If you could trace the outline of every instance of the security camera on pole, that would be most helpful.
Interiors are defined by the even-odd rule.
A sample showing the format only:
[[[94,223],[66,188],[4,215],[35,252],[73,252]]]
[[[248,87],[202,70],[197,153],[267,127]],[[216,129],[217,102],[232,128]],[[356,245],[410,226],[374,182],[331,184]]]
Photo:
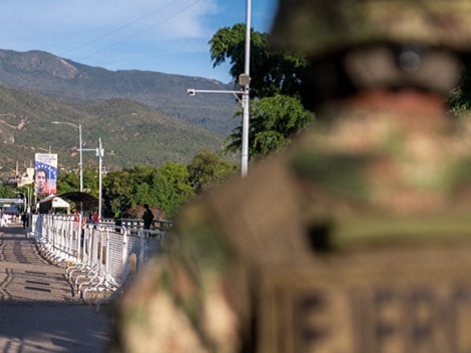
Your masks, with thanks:
[[[234,94],[240,101],[239,96],[243,96],[241,102],[243,109],[242,132],[241,166],[241,176],[244,177],[248,174],[248,165],[249,155],[248,151],[249,139],[249,115],[250,81],[250,58],[251,26],[251,0],[247,0],[246,17],[246,31],[245,54],[245,66],[244,73],[239,76],[239,85],[244,87],[243,91],[205,90],[188,89],[186,93],[190,96],[194,96],[198,93]]]

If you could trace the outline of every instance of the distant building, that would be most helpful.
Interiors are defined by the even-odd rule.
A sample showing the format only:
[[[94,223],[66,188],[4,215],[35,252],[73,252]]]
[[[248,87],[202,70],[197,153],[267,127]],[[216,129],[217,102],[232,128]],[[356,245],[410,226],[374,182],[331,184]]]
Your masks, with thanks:
[[[33,183],[34,179],[34,168],[32,167],[28,167],[26,168],[25,168],[23,173],[19,174],[18,172],[16,176],[12,177],[5,178],[2,180],[2,184],[8,186],[15,188],[17,187],[21,187],[25,185]]]
[[[32,167],[27,167],[29,168],[25,168],[25,170],[20,176],[18,180],[18,187],[21,187],[25,185],[33,183],[34,179],[34,168]]]

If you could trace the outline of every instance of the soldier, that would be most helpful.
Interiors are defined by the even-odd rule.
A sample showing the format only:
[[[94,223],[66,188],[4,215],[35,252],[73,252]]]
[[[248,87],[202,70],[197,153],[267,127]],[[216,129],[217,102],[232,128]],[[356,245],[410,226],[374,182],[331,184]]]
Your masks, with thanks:
[[[199,201],[182,212],[167,257],[155,259],[127,291],[119,306],[116,325],[117,338],[112,351],[129,353],[152,352],[292,353],[297,352],[442,352],[463,351],[471,346],[468,337],[471,309],[471,281],[468,275],[471,256],[471,244],[466,238],[470,228],[469,165],[471,148],[468,128],[446,116],[445,96],[458,84],[462,57],[468,53],[471,43],[471,1],[457,0],[398,1],[372,0],[281,0],[272,35],[273,48],[303,52],[312,62],[312,76],[306,94],[322,111],[319,124],[305,134],[285,152],[252,168],[247,178],[237,180],[204,195]]]

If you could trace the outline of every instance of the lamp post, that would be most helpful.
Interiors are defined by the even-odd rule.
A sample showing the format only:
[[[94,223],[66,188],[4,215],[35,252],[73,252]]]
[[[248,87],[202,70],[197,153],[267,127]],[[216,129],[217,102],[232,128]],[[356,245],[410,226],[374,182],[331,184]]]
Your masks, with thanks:
[[[102,147],[102,141],[100,136],[99,141],[99,147],[95,149],[83,149],[83,151],[93,151],[98,158],[99,160],[99,199],[98,212],[98,216],[99,220],[101,220],[102,210],[102,160],[104,156],[104,150]]]
[[[251,32],[251,0],[247,0],[246,7],[246,27],[245,50],[245,63],[244,74],[239,76],[239,84],[244,85],[243,104],[243,111],[242,134],[241,168],[242,177],[246,177],[248,170],[248,160],[249,156],[248,149],[249,127],[249,115],[250,71],[250,54]]]
[[[30,186],[25,186],[27,189],[28,198],[27,205],[27,213],[30,214],[31,212],[31,207],[30,207],[32,199],[32,188],[28,187]]]
[[[82,131],[81,124],[76,125],[68,122],[58,122],[56,121],[51,123],[56,124],[66,124],[78,129],[79,135],[79,163],[80,183],[80,192],[84,191],[83,190],[83,172],[82,153]]]
[[[99,207],[98,212],[99,220],[101,223],[102,209],[102,160],[104,155],[104,151],[102,147],[102,145],[101,136],[99,139],[99,146],[96,152],[96,154],[99,159]]]
[[[235,95],[240,101],[239,96],[242,96],[243,117],[242,122],[242,135],[241,158],[241,176],[244,177],[248,174],[248,166],[249,154],[248,149],[249,141],[249,123],[250,79],[250,56],[251,34],[251,0],[246,0],[246,26],[245,49],[245,56],[244,73],[239,75],[239,85],[244,87],[243,91],[222,91],[204,90],[188,89],[187,91],[188,95],[193,96],[197,93],[227,93]]]

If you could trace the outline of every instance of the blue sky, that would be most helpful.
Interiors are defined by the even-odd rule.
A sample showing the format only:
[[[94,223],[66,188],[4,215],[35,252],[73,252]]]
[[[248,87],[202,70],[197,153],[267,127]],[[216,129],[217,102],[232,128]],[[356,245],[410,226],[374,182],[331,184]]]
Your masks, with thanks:
[[[208,41],[218,29],[231,26],[237,23],[246,23],[246,0],[38,0],[0,1],[0,22],[2,26],[0,37],[0,48],[23,52],[31,50],[40,50],[87,65],[102,67],[113,71],[130,69],[145,70],[215,79],[224,82],[229,82],[228,66],[213,68],[210,58]],[[274,14],[277,0],[252,0],[252,26],[256,31],[269,32]]]

